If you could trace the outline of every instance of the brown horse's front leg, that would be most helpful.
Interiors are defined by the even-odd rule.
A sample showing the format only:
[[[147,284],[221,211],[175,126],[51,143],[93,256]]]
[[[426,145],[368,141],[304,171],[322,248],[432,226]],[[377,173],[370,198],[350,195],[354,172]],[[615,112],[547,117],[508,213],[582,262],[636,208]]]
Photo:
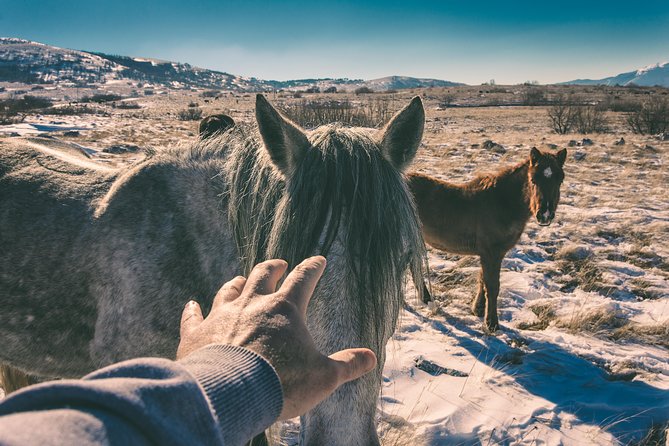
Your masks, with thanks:
[[[495,257],[491,258],[481,257],[482,275],[484,281],[486,294],[486,301],[484,321],[485,327],[491,331],[496,331],[499,327],[497,311],[497,300],[499,292],[500,282],[500,276],[501,262],[502,258]]]
[[[477,294],[474,298],[472,305],[472,313],[479,317],[483,317],[485,309],[485,288],[483,274],[482,269],[479,273],[478,290]]]

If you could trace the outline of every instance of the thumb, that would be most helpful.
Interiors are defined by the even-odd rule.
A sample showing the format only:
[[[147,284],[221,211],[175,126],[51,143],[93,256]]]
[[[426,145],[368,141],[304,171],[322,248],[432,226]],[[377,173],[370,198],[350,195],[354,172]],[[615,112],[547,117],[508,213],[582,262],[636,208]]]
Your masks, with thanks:
[[[377,363],[376,355],[371,350],[364,348],[355,348],[339,351],[329,356],[337,372],[337,387],[345,383],[356,379],[364,375],[374,369]]]

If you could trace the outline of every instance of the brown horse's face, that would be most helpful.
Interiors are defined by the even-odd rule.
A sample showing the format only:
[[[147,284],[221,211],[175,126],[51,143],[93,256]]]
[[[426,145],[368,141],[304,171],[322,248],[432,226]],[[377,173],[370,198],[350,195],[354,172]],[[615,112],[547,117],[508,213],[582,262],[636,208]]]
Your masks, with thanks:
[[[555,154],[540,151],[536,148],[532,148],[530,156],[530,162],[528,172],[528,177],[530,188],[530,209],[539,224],[543,226],[549,225],[555,216],[555,211],[560,199],[560,188],[564,177],[563,166],[566,159],[566,149],[561,150]]]

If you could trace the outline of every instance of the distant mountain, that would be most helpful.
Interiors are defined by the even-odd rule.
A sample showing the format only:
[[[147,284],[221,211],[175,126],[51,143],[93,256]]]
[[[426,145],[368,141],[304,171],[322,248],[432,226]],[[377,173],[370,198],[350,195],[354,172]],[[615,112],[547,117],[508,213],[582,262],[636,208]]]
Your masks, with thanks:
[[[435,79],[416,78],[403,76],[390,76],[367,81],[368,86],[374,90],[382,91],[383,90],[393,90],[432,87],[450,87],[463,85],[465,84]]]
[[[69,84],[79,86],[97,85],[125,79],[163,85],[175,88],[187,88],[192,87],[218,89],[237,91],[263,91],[280,89],[295,90],[317,89],[321,91],[331,88],[353,90],[360,87],[367,87],[375,91],[381,91],[438,86],[453,86],[461,84],[440,80],[393,76],[368,81],[360,79],[308,79],[281,81],[263,80],[252,77],[243,77],[223,72],[199,68],[183,63],[65,49],[16,38],[0,38],[0,81],[32,83]]]
[[[631,85],[644,86],[658,86],[669,87],[669,62],[655,64],[633,71],[619,74],[615,76],[597,80],[585,79],[579,79],[562,83],[568,85],[607,85],[612,86],[616,85],[625,86]]]
[[[193,87],[229,89],[239,91],[252,91],[272,88],[268,83],[252,78],[247,78],[216,71],[203,69],[180,63],[87,52],[60,48],[16,38],[0,38],[0,81],[7,81],[31,83],[47,83],[70,84],[81,86],[106,83],[124,79],[154,83],[179,88]]]

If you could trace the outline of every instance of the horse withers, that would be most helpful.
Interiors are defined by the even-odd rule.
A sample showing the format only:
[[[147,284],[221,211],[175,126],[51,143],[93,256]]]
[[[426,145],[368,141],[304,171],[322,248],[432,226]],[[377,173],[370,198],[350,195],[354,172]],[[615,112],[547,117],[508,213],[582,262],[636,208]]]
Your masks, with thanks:
[[[378,357],[378,368],[357,381],[346,384],[302,418],[301,443],[313,445],[378,445],[375,417],[387,342],[394,329],[403,300],[406,271],[421,275],[426,257],[418,219],[402,173],[412,161],[423,135],[424,111],[420,98],[415,98],[381,130],[326,125],[307,132],[284,117],[260,95],[256,98],[256,127],[242,124],[189,146],[160,150],[128,170],[115,170],[81,159],[73,160],[21,140],[0,144],[0,361],[39,376],[76,377],[113,362],[139,356],[174,357],[179,337],[179,317],[185,302],[197,298],[206,313],[218,288],[237,274],[248,274],[255,263],[271,258],[284,258],[291,268],[310,255],[323,254],[329,263],[308,307],[308,327],[318,347],[325,355],[350,347],[370,347]]]
[[[554,154],[532,148],[528,159],[517,165],[503,170],[493,175],[480,176],[462,185],[453,184],[419,173],[408,174],[408,183],[415,200],[421,222],[425,241],[435,248],[457,254],[478,255],[481,262],[478,291],[473,301],[472,312],[479,317],[484,316],[485,325],[491,332],[498,328],[497,302],[501,264],[504,256],[518,242],[528,220],[533,216],[541,226],[549,225],[553,220],[560,197],[560,187],[564,178],[563,166],[568,152],[563,149]],[[426,303],[431,299],[422,277],[414,277],[415,286],[424,288],[423,298]]]

